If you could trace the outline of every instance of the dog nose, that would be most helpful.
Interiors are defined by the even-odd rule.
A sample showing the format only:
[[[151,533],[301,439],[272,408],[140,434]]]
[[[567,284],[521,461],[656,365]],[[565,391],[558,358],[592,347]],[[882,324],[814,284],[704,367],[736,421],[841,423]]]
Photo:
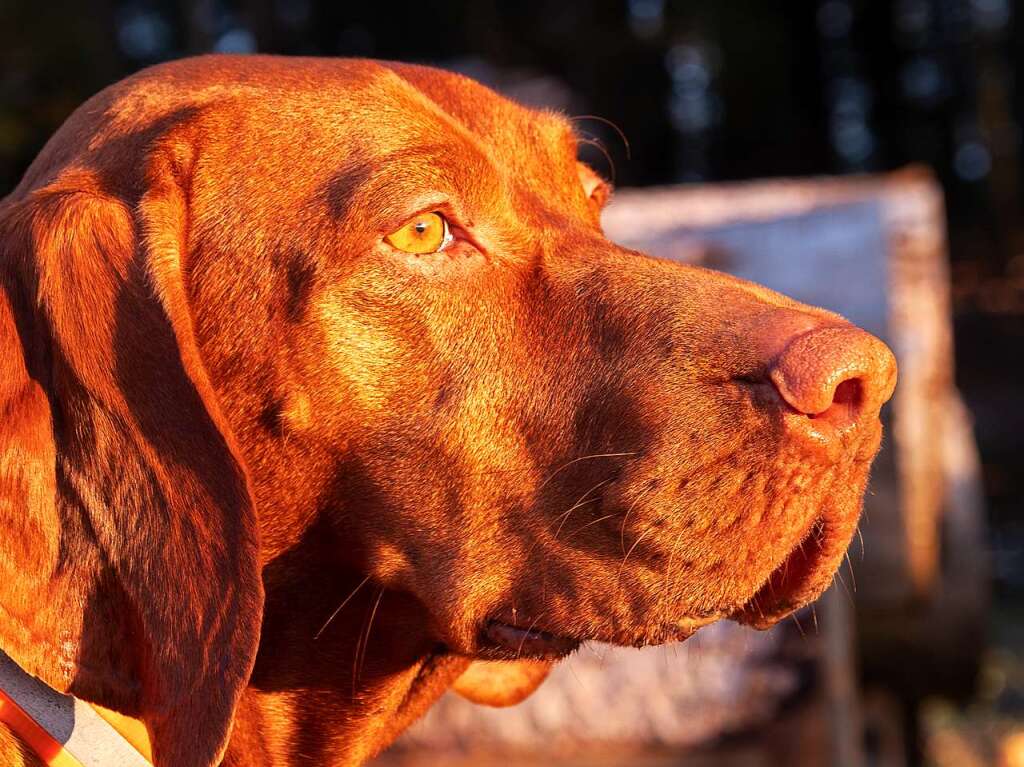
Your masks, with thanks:
[[[842,430],[877,415],[881,407],[892,395],[896,380],[896,361],[890,349],[876,337],[851,325],[827,325],[813,328],[791,338],[769,367],[768,376],[782,398],[792,409],[813,421],[829,423],[836,429]]]

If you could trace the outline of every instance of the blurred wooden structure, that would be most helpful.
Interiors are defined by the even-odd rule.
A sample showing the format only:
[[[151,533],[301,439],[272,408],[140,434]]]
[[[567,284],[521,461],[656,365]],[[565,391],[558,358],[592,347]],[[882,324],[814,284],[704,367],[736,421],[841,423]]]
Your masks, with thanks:
[[[760,635],[727,623],[707,628],[681,648],[586,650],[559,669],[533,697],[511,711],[482,710],[449,695],[382,760],[382,764],[616,764],[901,766],[912,751],[914,734],[905,730],[917,701],[929,693],[957,693],[974,678],[987,600],[984,525],[976,455],[968,418],[953,385],[952,348],[944,211],[941,190],[926,171],[912,169],[885,176],[621,190],[604,216],[611,239],[650,254],[723,270],[769,286],[802,301],[830,308],[885,339],[897,354],[901,375],[894,399],[883,414],[888,434],[875,466],[861,526],[864,540],[851,546],[851,568],[811,614]]]

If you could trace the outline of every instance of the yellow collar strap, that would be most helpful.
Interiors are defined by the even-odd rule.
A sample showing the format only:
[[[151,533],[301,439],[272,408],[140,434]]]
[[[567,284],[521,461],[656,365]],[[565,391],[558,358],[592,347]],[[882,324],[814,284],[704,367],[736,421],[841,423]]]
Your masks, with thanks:
[[[151,767],[151,752],[148,734],[142,722],[57,692],[26,673],[7,656],[0,651],[0,724],[5,724],[32,749],[50,767]]]

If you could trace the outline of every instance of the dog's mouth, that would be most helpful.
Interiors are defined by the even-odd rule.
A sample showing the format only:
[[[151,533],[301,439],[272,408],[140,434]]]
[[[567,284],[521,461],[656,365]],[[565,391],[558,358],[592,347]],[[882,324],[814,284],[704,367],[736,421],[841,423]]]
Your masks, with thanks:
[[[822,516],[810,526],[809,531],[757,591],[731,618],[736,621],[760,629],[767,629],[815,598],[822,589],[820,584],[829,582],[832,569],[827,545],[827,523]]]
[[[617,632],[607,636],[572,636],[555,633],[532,623],[510,621],[508,616],[494,617],[485,622],[478,633],[476,654],[482,658],[497,660],[537,659],[550,661],[561,659],[578,649],[583,642],[593,640],[619,645],[641,646],[685,641],[700,629],[719,620],[728,619],[759,629],[769,628],[819,595],[831,580],[837,550],[832,529],[827,515],[820,515],[809,523],[805,533],[752,596],[736,610],[727,609],[646,626],[639,635]]]
[[[533,626],[522,627],[495,620],[491,620],[486,623],[481,632],[480,641],[481,654],[494,659],[513,659],[528,658],[550,660],[556,660],[566,656],[578,649],[583,640],[576,638],[556,635]]]
[[[599,641],[616,645],[640,647],[648,645],[683,642],[705,626],[727,617],[724,611],[697,617],[683,618],[676,621],[646,627],[643,631],[635,635],[596,636],[574,637],[559,635],[532,626],[519,626],[496,620],[487,622],[481,632],[478,651],[481,656],[492,659],[511,660],[527,659],[558,660],[574,652],[585,641]]]

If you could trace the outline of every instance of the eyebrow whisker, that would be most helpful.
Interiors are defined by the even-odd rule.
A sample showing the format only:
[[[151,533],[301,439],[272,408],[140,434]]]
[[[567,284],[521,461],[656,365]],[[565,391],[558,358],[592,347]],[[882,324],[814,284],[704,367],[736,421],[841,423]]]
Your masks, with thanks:
[[[603,123],[613,129],[623,143],[627,160],[631,160],[631,148],[628,140],[623,130],[614,122],[606,118],[597,115],[587,114],[575,116],[570,118],[571,121],[592,120]]]
[[[616,182],[617,173],[615,164],[610,154],[604,146],[598,139],[590,137],[582,137],[578,139],[578,143],[582,145],[592,146],[599,150],[604,156],[608,163],[611,171],[611,180],[613,184]]]

